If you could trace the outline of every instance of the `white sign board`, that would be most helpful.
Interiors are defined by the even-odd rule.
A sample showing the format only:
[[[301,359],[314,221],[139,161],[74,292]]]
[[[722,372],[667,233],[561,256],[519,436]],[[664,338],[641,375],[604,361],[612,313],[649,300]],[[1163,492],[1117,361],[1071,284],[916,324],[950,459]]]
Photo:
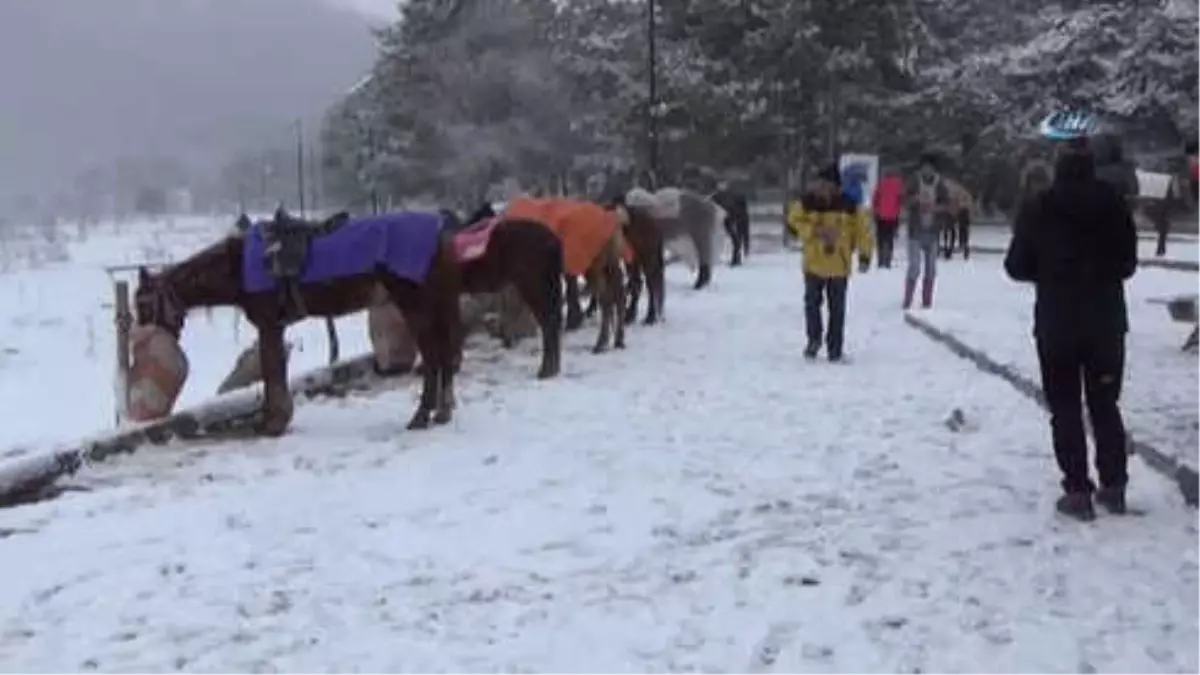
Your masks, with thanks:
[[[1172,179],[1170,175],[1166,174],[1149,172],[1138,170],[1136,171],[1139,188],[1138,197],[1154,199],[1165,199],[1169,190]]]
[[[862,154],[848,153],[842,155],[839,160],[839,170],[843,177],[844,184],[848,169],[862,171],[866,176],[866,181],[862,186],[862,207],[869,210],[872,206],[874,191],[879,179],[879,156],[870,154]]]

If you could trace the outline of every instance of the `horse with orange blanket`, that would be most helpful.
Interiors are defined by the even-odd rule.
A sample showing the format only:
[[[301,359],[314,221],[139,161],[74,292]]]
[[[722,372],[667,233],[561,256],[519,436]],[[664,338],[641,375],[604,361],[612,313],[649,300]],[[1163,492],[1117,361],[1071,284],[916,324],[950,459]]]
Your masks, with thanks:
[[[593,352],[599,353],[608,349],[611,333],[613,347],[624,348],[624,292],[622,262],[627,250],[623,235],[623,227],[628,216],[624,209],[608,210],[591,202],[562,198],[537,198],[522,196],[509,200],[502,218],[529,220],[542,223],[560,238],[563,252],[563,271],[569,280],[582,274],[595,296],[600,298],[601,326]]]

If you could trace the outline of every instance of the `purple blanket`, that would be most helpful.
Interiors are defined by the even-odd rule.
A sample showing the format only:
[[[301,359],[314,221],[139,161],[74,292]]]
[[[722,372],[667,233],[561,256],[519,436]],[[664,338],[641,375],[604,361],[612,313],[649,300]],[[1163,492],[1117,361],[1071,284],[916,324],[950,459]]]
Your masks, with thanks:
[[[323,282],[372,272],[377,265],[382,265],[395,276],[420,284],[428,272],[437,246],[443,218],[440,214],[423,212],[397,212],[354,218],[330,234],[316,238],[310,243],[301,283]],[[243,287],[246,292],[261,292],[275,289],[277,284],[268,269],[264,256],[266,246],[263,233],[263,223],[257,223],[244,234]]]

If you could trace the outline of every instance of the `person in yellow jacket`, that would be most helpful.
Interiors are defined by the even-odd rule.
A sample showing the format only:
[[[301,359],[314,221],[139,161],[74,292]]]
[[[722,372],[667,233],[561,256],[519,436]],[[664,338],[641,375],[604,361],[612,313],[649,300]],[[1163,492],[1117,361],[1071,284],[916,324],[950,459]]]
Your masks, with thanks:
[[[803,268],[805,283],[805,313],[807,340],[804,357],[815,358],[820,349],[823,333],[829,361],[842,361],[843,354],[847,283],[851,270],[851,259],[857,253],[860,272],[868,271],[873,250],[873,240],[866,213],[853,198],[842,192],[839,168],[834,164],[819,172],[815,185],[789,208],[788,225],[803,247]],[[829,308],[829,319],[827,331],[823,325],[821,308],[827,298]]]

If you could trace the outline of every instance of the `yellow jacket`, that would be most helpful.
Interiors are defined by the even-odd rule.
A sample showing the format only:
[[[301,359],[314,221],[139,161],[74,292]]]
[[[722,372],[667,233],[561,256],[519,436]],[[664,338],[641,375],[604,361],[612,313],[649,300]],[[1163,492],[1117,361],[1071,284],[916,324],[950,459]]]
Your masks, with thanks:
[[[851,258],[857,250],[860,265],[868,265],[872,255],[874,243],[866,212],[844,195],[830,203],[812,194],[803,196],[799,202],[792,203],[788,216],[788,226],[803,245],[803,268],[805,273],[827,278],[848,277],[851,273]]]

